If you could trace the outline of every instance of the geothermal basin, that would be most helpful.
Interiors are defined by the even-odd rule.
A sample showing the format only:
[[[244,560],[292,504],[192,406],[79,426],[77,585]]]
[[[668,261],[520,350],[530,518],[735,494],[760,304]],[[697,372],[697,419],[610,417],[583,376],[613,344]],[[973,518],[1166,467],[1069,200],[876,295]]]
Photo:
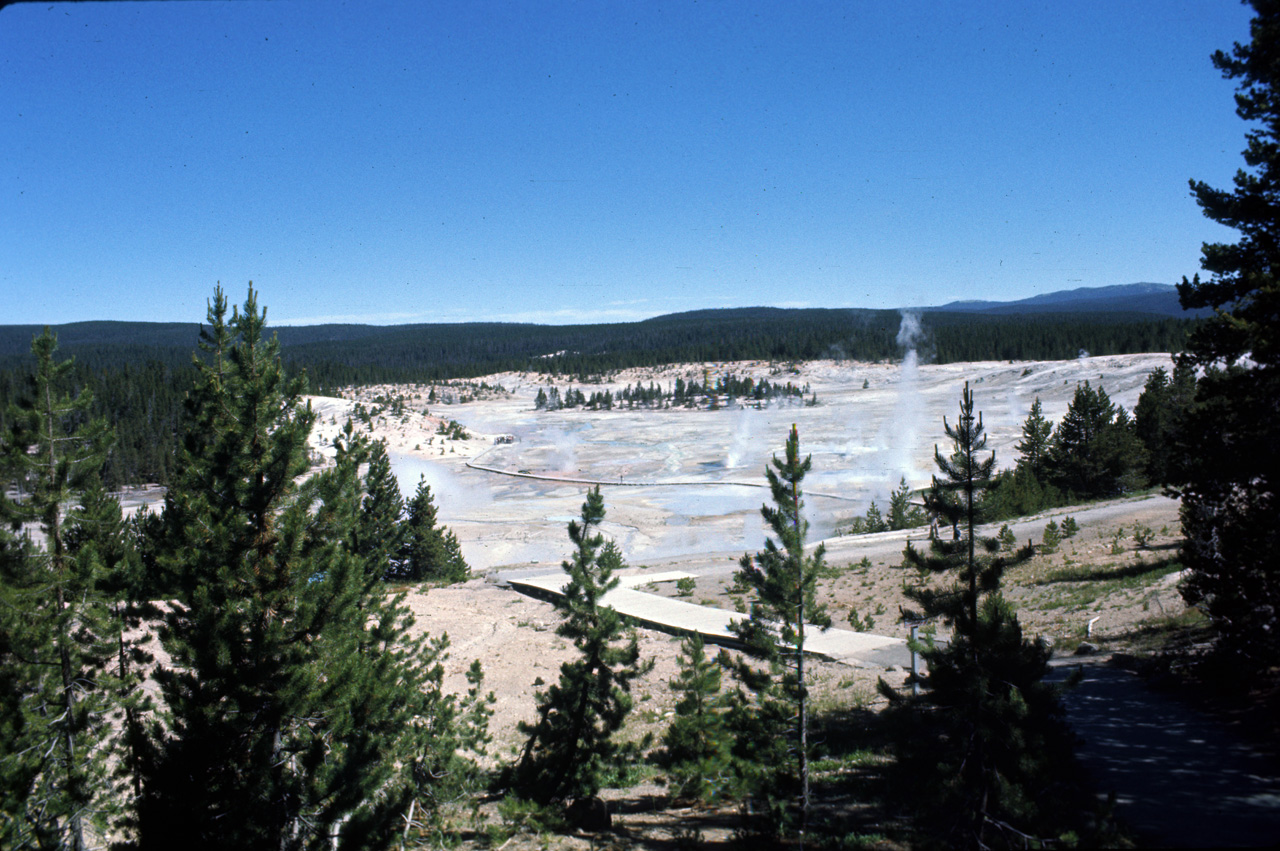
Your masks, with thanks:
[[[935,442],[947,450],[942,417],[954,423],[963,386],[969,381],[999,467],[1013,465],[1022,424],[1034,399],[1040,397],[1046,418],[1060,419],[1080,382],[1103,386],[1114,401],[1131,410],[1151,370],[1172,365],[1166,353],[1083,358],[1066,361],[935,365],[813,362],[786,367],[758,361],[623,371],[599,386],[555,381],[562,394],[571,386],[592,392],[654,382],[668,389],[676,379],[732,374],[808,385],[818,404],[781,403],[759,409],[721,401],[717,409],[535,411],[534,398],[548,380],[533,373],[508,373],[483,379],[509,391],[465,404],[426,404],[426,387],[361,388],[361,399],[394,391],[409,397],[408,411],[429,409],[431,417],[375,418],[373,435],[386,440],[404,497],[411,497],[421,476],[433,487],[440,519],[454,531],[473,570],[555,565],[570,553],[566,524],[578,515],[590,483],[600,484],[607,511],[603,532],[618,543],[629,566],[690,560],[724,564],[762,546],[766,533],[758,510],[769,498],[764,471],[772,456],[780,454],[792,424],[798,429],[802,454],[813,457],[805,488],[810,543],[827,537],[874,501],[886,510],[889,494],[903,478],[912,489],[929,485]],[[320,445],[355,400],[312,399],[321,416],[315,437]],[[456,442],[432,431],[439,419],[457,420],[472,436]],[[514,442],[494,443],[498,435],[509,435]]]

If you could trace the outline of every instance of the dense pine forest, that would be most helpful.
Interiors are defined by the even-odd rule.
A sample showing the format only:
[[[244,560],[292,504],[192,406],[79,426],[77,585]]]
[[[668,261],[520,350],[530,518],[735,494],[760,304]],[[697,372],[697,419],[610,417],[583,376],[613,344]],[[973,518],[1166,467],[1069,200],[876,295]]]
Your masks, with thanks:
[[[581,379],[625,368],[689,362],[761,359],[785,361],[832,358],[887,362],[903,355],[897,337],[902,318],[898,311],[753,308],[688,312],[632,323],[562,326],[486,323],[385,326],[331,325],[275,328],[286,364],[307,373],[310,391],[323,394],[341,387],[393,382],[432,382],[518,369]],[[104,473],[108,487],[147,482],[168,483],[172,474],[177,420],[192,381],[191,350],[201,331],[196,323],[85,322],[53,327],[61,352],[73,359],[72,387],[93,389],[93,414],[105,418],[118,436]],[[1049,313],[1008,315],[932,312],[922,315],[922,355],[933,362],[1067,359],[1080,353],[1109,354],[1179,350],[1196,321],[1133,313]],[[7,427],[6,410],[28,392],[31,342],[43,329],[36,326],[0,326],[0,427]]]

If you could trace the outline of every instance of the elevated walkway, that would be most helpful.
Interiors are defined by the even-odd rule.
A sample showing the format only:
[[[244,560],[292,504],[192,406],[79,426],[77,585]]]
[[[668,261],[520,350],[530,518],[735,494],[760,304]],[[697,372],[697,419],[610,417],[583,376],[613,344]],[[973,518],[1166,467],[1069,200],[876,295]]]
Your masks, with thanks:
[[[744,619],[740,613],[670,598],[638,590],[635,586],[679,579],[689,575],[678,571],[663,573],[620,577],[620,585],[605,596],[603,602],[639,624],[673,634],[699,633],[709,643],[736,649],[742,645],[730,628],[731,621]],[[910,653],[903,639],[833,628],[823,631],[814,626],[806,635],[806,653],[856,667],[910,667]],[[545,600],[553,600],[562,594],[567,577],[562,571],[535,576],[506,578],[507,584],[523,593]]]

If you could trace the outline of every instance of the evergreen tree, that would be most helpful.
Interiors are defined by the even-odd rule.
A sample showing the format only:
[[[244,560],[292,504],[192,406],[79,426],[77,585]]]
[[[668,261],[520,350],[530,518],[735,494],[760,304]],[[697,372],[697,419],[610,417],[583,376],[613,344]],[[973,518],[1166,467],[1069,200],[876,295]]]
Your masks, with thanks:
[[[1144,474],[1147,463],[1147,454],[1144,446],[1136,433],[1133,418],[1123,406],[1117,406],[1115,417],[1094,447],[1103,460],[1104,475],[1102,480],[1113,494],[1128,494],[1146,487],[1149,483]]]
[[[905,481],[905,477],[902,477],[898,488],[893,491],[890,496],[890,506],[888,520],[888,529],[893,530],[898,530],[916,527],[925,524],[925,514],[921,508],[910,504],[910,489]]]
[[[1182,424],[1195,397],[1196,381],[1193,369],[1183,360],[1175,366],[1172,378],[1163,368],[1156,368],[1148,378],[1134,411],[1134,433],[1144,446],[1146,456],[1145,475],[1151,483],[1168,484],[1173,483],[1177,453],[1186,451],[1181,444]]]
[[[975,416],[973,396],[966,383],[956,424],[943,423],[954,449],[947,456],[934,449],[938,472],[926,497],[928,508],[956,530],[950,541],[933,534],[927,555],[908,544],[905,559],[925,576],[953,577],[949,585],[921,584],[904,589],[920,610],[903,614],[912,619],[937,618],[953,630],[948,644],[921,648],[929,672],[921,679],[925,690],[918,699],[903,698],[881,681],[881,691],[890,699],[895,716],[910,715],[914,721],[902,727],[896,745],[899,770],[913,788],[926,832],[946,845],[981,847],[1057,836],[1063,829],[1055,798],[1062,795],[1054,784],[1070,773],[1070,742],[1053,687],[1042,682],[1050,652],[1042,643],[1025,641],[1013,611],[999,593],[1001,576],[1012,560],[999,556],[999,540],[977,536],[977,527],[983,520],[983,495],[991,480],[996,455],[980,458],[987,444],[980,413]],[[1029,557],[1025,549],[1012,559]]]
[[[865,516],[865,531],[868,533],[876,533],[886,531],[891,527],[885,520],[879,508],[873,499],[869,506]]]
[[[1036,397],[1022,428],[1022,440],[1015,445],[1019,453],[1017,467],[1024,467],[1042,482],[1045,478],[1045,468],[1050,448],[1050,437],[1053,425],[1043,416],[1040,398]]]
[[[113,554],[97,553],[81,544],[88,536],[86,512],[79,510],[67,515],[67,506],[76,505],[100,475],[110,438],[105,422],[88,418],[93,396],[86,389],[73,397],[65,390],[72,362],[55,360],[57,338],[47,329],[31,343],[36,362],[30,404],[8,411],[12,429],[3,446],[8,479],[25,492],[25,498],[10,499],[7,485],[0,496],[0,511],[15,529],[24,523],[38,525],[44,539],[40,548],[5,546],[11,556],[4,565],[1,664],[20,697],[19,714],[6,723],[4,749],[12,758],[2,771],[16,796],[15,807],[1,826],[13,846],[84,848],[89,827],[100,826],[108,782],[106,717],[112,705],[109,671],[114,649],[113,638],[121,633],[105,589],[117,564]]]
[[[1066,413],[1054,431],[1050,453],[1050,462],[1056,482],[1060,487],[1081,497],[1087,498],[1102,492],[1102,460],[1094,450],[1105,429],[1113,422],[1117,410],[1103,388],[1093,389],[1087,381],[1077,387]]]
[[[1220,190],[1192,180],[1191,190],[1206,217],[1241,232],[1238,242],[1203,245],[1201,265],[1211,278],[1184,280],[1178,288],[1184,309],[1210,307],[1219,311],[1196,329],[1178,361],[1207,371],[1199,383],[1197,401],[1186,420],[1174,477],[1182,498],[1183,560],[1191,574],[1182,587],[1185,600],[1207,613],[1219,630],[1221,655],[1248,670],[1265,669],[1280,662],[1280,571],[1275,554],[1280,548],[1280,529],[1275,520],[1280,502],[1280,447],[1274,431],[1280,415],[1280,225],[1274,204],[1276,180],[1280,177],[1280,53],[1280,6],[1273,0],[1254,0],[1250,42],[1213,54],[1213,63],[1227,78],[1237,80],[1236,113],[1249,124],[1244,168],[1236,172],[1234,190]]]
[[[975,529],[985,520],[982,496],[991,483],[995,464],[994,451],[985,459],[979,457],[987,443],[980,413],[974,416],[972,394],[966,381],[960,408],[960,414],[954,427],[944,418],[944,431],[953,444],[953,452],[947,457],[935,445],[935,462],[942,477],[934,475],[931,487],[924,495],[926,510],[942,524],[953,529],[952,540],[944,540],[935,533],[931,534],[929,554],[919,552],[910,541],[905,551],[905,563],[916,568],[924,575],[956,572],[956,584],[943,590],[918,586],[907,589],[908,597],[921,606],[922,612],[908,612],[910,619],[941,617],[947,623],[976,623],[980,596],[998,588],[1007,560],[979,557],[984,554],[998,552],[999,545],[995,539],[977,539]]]
[[[1132,423],[1124,409],[1116,407],[1102,388],[1093,389],[1087,381],[1079,385],[1065,415],[1053,433],[1048,460],[1051,481],[1062,490],[1085,500],[1116,495],[1137,487],[1141,482],[1140,471],[1144,462],[1144,451],[1133,430]]]
[[[1045,509],[1067,504],[1067,498],[1055,485],[1042,483],[1028,466],[1018,465],[1012,470],[1002,471],[994,476],[990,487],[984,494],[983,503],[985,515],[992,521],[1033,514]]]
[[[725,698],[721,691],[721,669],[718,663],[707,656],[701,635],[694,633],[682,640],[679,673],[669,684],[678,697],[675,707],[675,716],[662,738],[663,747],[657,756],[657,763],[666,769],[678,798],[710,802],[722,797],[732,782],[730,737],[725,721]]]
[[[624,564],[618,548],[597,531],[606,513],[598,486],[589,491],[579,519],[569,522],[569,537],[575,548],[572,559],[561,563],[569,579],[555,605],[563,618],[556,634],[571,640],[579,656],[561,665],[559,681],[537,695],[537,719],[535,723],[520,722],[519,730],[529,737],[513,775],[514,786],[522,796],[543,803],[561,799],[581,799],[594,796],[639,756],[637,743],[620,743],[615,737],[633,706],[630,692],[632,681],[652,667],[652,662],[640,664],[638,639],[633,629],[628,631],[616,610],[603,603],[603,597],[619,584],[616,573]]]
[[[101,677],[102,699],[110,706],[119,724],[112,746],[115,758],[113,801],[104,811],[114,817],[114,830],[130,835],[136,828],[136,804],[140,796],[143,769],[151,754],[148,737],[154,706],[149,693],[143,687],[146,671],[154,657],[141,646],[152,637],[142,629],[146,623],[158,615],[159,609],[149,600],[147,583],[132,524],[124,519],[120,504],[99,481],[90,484],[68,517],[68,549],[75,554],[81,575],[100,576],[98,587],[110,611],[109,619],[112,659],[102,661],[109,676]]]
[[[473,662],[466,675],[469,691],[463,696],[446,693],[443,688],[444,670],[448,640],[446,635],[422,644],[418,656],[425,674],[419,707],[414,716],[415,732],[410,750],[415,796],[406,821],[420,825],[423,839],[438,839],[444,827],[442,816],[444,807],[482,791],[485,777],[474,759],[486,755],[491,738],[488,726],[496,696],[491,692],[482,694],[484,675],[478,660]]]
[[[822,575],[825,547],[820,544],[810,556],[804,550],[809,524],[803,516],[802,482],[811,468],[811,456],[800,460],[798,431],[793,424],[781,461],[775,456],[766,471],[774,505],[763,505],[760,512],[774,535],[755,556],[743,555],[735,577],[738,587],[752,593],[748,620],[731,622],[731,628],[743,643],[748,657],[736,666],[739,678],[755,695],[756,725],[788,721],[781,729],[765,729],[763,737],[742,743],[758,763],[764,758],[773,764],[764,766],[769,782],[757,791],[768,799],[789,790],[781,787],[794,785],[799,812],[799,835],[803,841],[809,812],[810,710],[804,657],[807,631],[816,628],[824,631],[831,625],[830,617],[816,598],[817,579]],[[765,669],[754,668],[750,660],[766,663]],[[790,758],[777,759],[790,750]]]
[[[29,538],[13,536],[6,527],[0,527],[0,812],[6,815],[0,825],[0,844],[5,848],[31,846],[45,833],[39,820],[28,820],[24,815],[40,764],[31,758],[33,742],[29,741],[26,711],[28,688],[25,660],[14,655],[21,650],[21,641],[15,646],[15,631],[20,630],[28,603],[13,580],[27,573],[27,563],[35,557]],[[56,841],[56,833],[49,830],[50,845]]]
[[[452,531],[437,524],[437,511],[430,488],[421,478],[415,494],[409,502],[398,575],[414,581],[429,580],[453,583],[466,581],[470,576],[470,569],[462,554],[460,544]]]
[[[369,571],[378,578],[386,578],[398,571],[396,565],[406,537],[401,518],[405,511],[405,504],[399,490],[398,482],[392,470],[384,441],[377,441],[371,447],[364,486],[364,496],[355,535],[356,554],[364,560]],[[347,440],[351,439],[351,427],[348,421]]]
[[[1003,524],[1000,529],[996,537],[999,548],[1002,552],[1015,550],[1017,546],[1017,540],[1016,536],[1007,524]]]
[[[1063,538],[1061,530],[1056,521],[1051,519],[1046,526],[1043,532],[1042,539],[1041,551],[1045,553],[1055,553]]]
[[[414,794],[409,761],[424,674],[417,661],[421,648],[403,638],[411,618],[397,599],[378,594],[378,578],[355,550],[363,495],[358,471],[368,447],[338,441],[335,466],[300,482],[307,467],[307,438],[315,415],[301,401],[305,381],[285,374],[277,340],[264,338],[265,315],[251,286],[245,306],[227,318],[227,303],[219,286],[209,309],[209,329],[203,332],[196,385],[188,404],[179,477],[167,495],[162,559],[176,578],[179,598],[165,615],[161,639],[173,662],[156,671],[167,712],[139,806],[139,839],[143,848],[369,848],[387,846]]]

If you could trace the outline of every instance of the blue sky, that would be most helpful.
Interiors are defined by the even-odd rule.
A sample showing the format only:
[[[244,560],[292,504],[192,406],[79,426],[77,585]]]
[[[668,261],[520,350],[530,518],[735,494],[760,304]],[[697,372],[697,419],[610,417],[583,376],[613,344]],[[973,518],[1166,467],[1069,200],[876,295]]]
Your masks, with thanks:
[[[216,281],[238,301],[252,279],[274,324],[500,321],[626,321],[683,310],[754,305],[889,308],[975,298],[1007,300],[1063,289],[1148,281],[1172,283],[1197,271],[1200,243],[1235,238],[1203,217],[1188,192],[1189,177],[1225,187],[1242,164],[1245,124],[1234,115],[1233,86],[1210,65],[1211,52],[1248,39],[1249,9],[1229,0],[987,2],[331,2],[327,0],[19,3],[0,13],[0,324],[90,320],[200,321]]]

